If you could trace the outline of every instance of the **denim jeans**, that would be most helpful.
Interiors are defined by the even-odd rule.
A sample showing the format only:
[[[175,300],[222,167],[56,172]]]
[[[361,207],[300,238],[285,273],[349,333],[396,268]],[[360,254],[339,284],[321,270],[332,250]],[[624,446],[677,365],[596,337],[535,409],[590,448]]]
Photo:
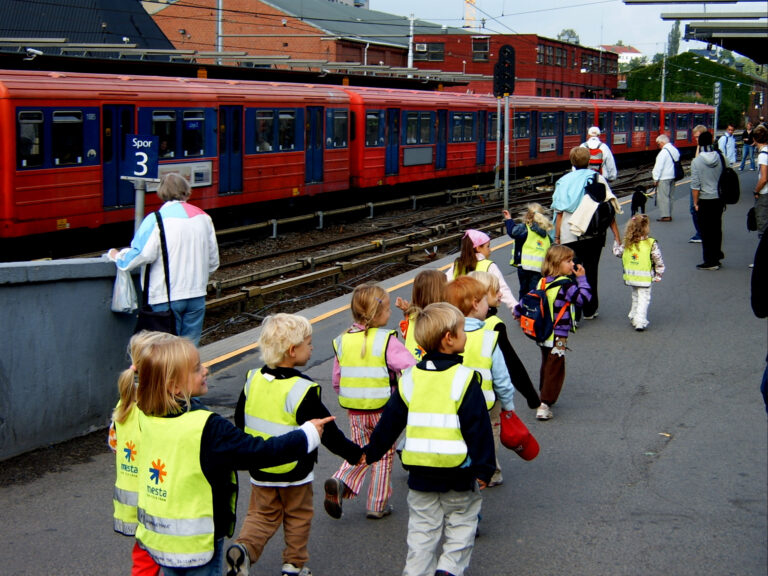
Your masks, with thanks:
[[[223,551],[224,538],[219,538],[214,543],[214,556],[207,564],[200,566],[188,568],[177,568],[163,567],[163,572],[164,576],[222,576],[224,567],[223,562],[224,558]]]
[[[751,165],[751,170],[755,170],[755,159],[754,161],[755,148],[754,146],[745,144],[743,147],[742,158],[740,166],[740,170],[744,169],[747,158],[749,158]]]
[[[199,297],[172,301],[170,307],[174,314],[176,321],[177,335],[189,338],[198,347],[202,331],[205,312],[205,296]],[[153,311],[164,311],[169,309],[168,303],[152,304]]]

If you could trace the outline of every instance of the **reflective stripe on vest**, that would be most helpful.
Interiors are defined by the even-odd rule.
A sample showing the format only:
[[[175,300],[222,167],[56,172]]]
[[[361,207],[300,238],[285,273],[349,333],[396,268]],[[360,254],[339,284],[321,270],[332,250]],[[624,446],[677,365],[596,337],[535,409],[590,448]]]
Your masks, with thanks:
[[[261,369],[249,371],[245,391],[246,400],[244,410],[245,432],[264,439],[284,434],[299,428],[296,417],[297,410],[307,393],[316,383],[296,376],[285,379],[278,379],[271,374],[264,374]],[[259,469],[263,472],[278,474],[287,472],[295,468],[298,460],[286,464]]]
[[[532,231],[531,227],[526,225],[528,233],[522,248],[520,266],[525,270],[540,272],[547,251],[551,245],[551,241],[549,235],[542,237]]]
[[[390,379],[386,361],[386,350],[389,339],[394,335],[394,331],[371,327],[367,332],[362,331],[342,334],[333,341],[334,349],[340,366],[339,401],[341,406],[348,409],[373,410],[383,408],[391,395]]]
[[[415,338],[415,314],[411,314],[408,319],[408,326],[405,338],[405,345],[409,352],[419,361],[425,355],[425,351],[417,342]]]
[[[487,407],[490,411],[494,404],[496,399],[493,389],[492,370],[492,356],[498,340],[499,333],[494,330],[489,330],[482,328],[480,329],[466,332],[467,339],[463,356],[463,365],[480,373],[482,380],[482,388]]]
[[[201,434],[212,413],[206,410],[196,410],[172,417],[152,417],[139,413],[142,446],[137,459],[139,472],[137,539],[157,563],[163,566],[189,568],[206,564],[214,557],[213,495],[211,486],[203,474],[200,463]]]
[[[139,448],[139,442],[138,409],[134,407],[128,413],[123,423],[115,422],[116,448],[116,478],[113,496],[113,524],[114,530],[128,536],[133,536],[137,528],[138,475],[139,469],[136,459]],[[119,401],[117,408],[121,407]]]
[[[642,287],[646,287],[652,285],[653,275],[653,265],[651,257],[651,250],[655,240],[651,237],[638,242],[630,248],[625,248],[622,257],[624,272],[623,277],[627,285]]]
[[[492,260],[488,259],[478,260],[476,263],[475,270],[480,271],[487,272],[493,262]],[[453,275],[454,279],[458,278],[460,275],[457,268],[455,262],[453,267],[454,271]]]
[[[468,387],[472,380],[474,371],[459,363],[444,371],[423,370],[416,367],[410,368],[403,373],[398,390],[408,410],[405,441],[402,453],[403,464],[444,468],[459,467],[467,457],[467,447],[461,432],[458,411]],[[451,382],[450,393],[446,393],[446,382],[449,378]]]

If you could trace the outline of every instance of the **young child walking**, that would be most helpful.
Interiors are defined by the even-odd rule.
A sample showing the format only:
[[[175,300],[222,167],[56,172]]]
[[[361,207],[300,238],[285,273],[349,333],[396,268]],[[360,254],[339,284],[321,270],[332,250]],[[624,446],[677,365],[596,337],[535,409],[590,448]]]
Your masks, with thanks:
[[[333,386],[339,396],[340,405],[349,411],[350,437],[356,444],[363,446],[367,443],[395,386],[400,373],[417,362],[414,357],[397,338],[395,331],[384,328],[390,317],[390,298],[386,290],[375,284],[363,284],[356,287],[352,294],[351,309],[354,321],[353,325],[333,341],[335,355],[332,379]],[[392,493],[391,472],[394,448],[387,452],[381,460],[372,466],[361,464],[353,465],[343,462],[333,476],[325,481],[325,510],[332,518],[341,519],[343,498],[354,498],[361,490],[367,471],[371,469],[367,500],[367,518],[380,519],[392,513],[392,506],[388,503]]]
[[[501,300],[512,312],[518,303],[514,296],[498,266],[491,259],[490,237],[485,233],[477,230],[468,229],[462,238],[460,255],[455,261],[451,268],[446,272],[446,279],[450,281],[475,270],[486,271],[497,277],[501,291]]]
[[[235,424],[248,433],[265,439],[297,428],[311,419],[329,417],[330,413],[322,401],[320,387],[296,368],[306,365],[312,354],[312,326],[305,317],[289,314],[277,314],[264,320],[258,346],[265,366],[249,371],[235,411]],[[248,512],[238,537],[226,552],[227,576],[247,576],[251,564],[259,559],[267,543],[282,524],[285,543],[281,576],[310,576],[308,546],[313,510],[313,470],[318,453],[314,451],[292,462],[275,467],[250,469],[252,487]],[[325,447],[354,465],[361,461],[362,449],[347,439],[332,421],[324,427],[322,442]]]
[[[365,451],[367,462],[375,462],[389,451],[401,432],[405,429],[405,440],[402,458],[409,471],[407,554],[403,576],[462,576],[470,563],[482,501],[479,493],[489,482],[495,466],[492,434],[480,374],[463,365],[461,356],[466,340],[464,329],[465,318],[461,311],[446,302],[428,305],[417,317],[416,339],[426,351],[424,358],[414,367],[406,371],[400,380],[398,392],[391,397]],[[442,539],[442,552],[437,551]]]
[[[420,360],[424,353],[423,349],[419,346],[415,339],[415,323],[416,311],[424,308],[431,303],[443,301],[444,297],[444,291],[447,280],[444,274],[438,270],[429,269],[418,272],[413,281],[412,298],[410,302],[400,297],[396,299],[395,306],[404,312],[405,319],[400,322],[401,333],[404,338],[406,347],[416,360]]]
[[[318,448],[323,428],[333,417],[310,420],[294,431],[264,440],[241,431],[224,418],[205,409],[197,398],[207,392],[207,368],[201,364],[198,352],[191,340],[170,335],[167,339],[146,345],[146,355],[136,365],[139,384],[137,391],[138,425],[141,431],[140,448],[136,456],[138,472],[138,522],[136,537],[140,544],[163,569],[164,576],[220,576],[223,570],[223,543],[225,537],[231,536],[235,523],[235,505],[238,486],[235,470],[282,465],[296,460]]]
[[[486,399],[486,406],[489,411],[494,435],[494,446],[499,447],[500,421],[499,417],[501,410],[514,410],[514,388],[504,355],[499,345],[500,332],[486,327],[485,324],[489,308],[486,287],[474,277],[462,276],[449,283],[446,288],[446,301],[459,309],[465,317],[466,346],[463,355],[463,364],[479,373],[482,378],[481,386]],[[504,481],[497,457],[494,474],[489,485],[497,486]]]
[[[541,267],[548,249],[554,239],[554,227],[550,220],[546,217],[544,208],[539,203],[529,203],[520,223],[515,223],[507,209],[502,211],[507,234],[515,241],[510,264],[516,267],[520,287],[519,298],[535,289],[541,277]]]
[[[554,320],[563,310],[561,318],[555,324],[553,332],[547,340],[540,344],[541,354],[540,382],[539,387],[541,403],[535,416],[539,420],[548,420],[553,417],[552,406],[557,402],[565,380],[565,359],[567,347],[567,339],[572,326],[571,306],[580,307],[591,299],[591,290],[586,278],[584,267],[573,262],[574,252],[568,247],[560,245],[552,245],[547,253],[542,268],[543,277],[539,285],[546,289],[551,316]],[[520,316],[519,309],[515,311],[515,318]]]
[[[665,269],[661,252],[656,240],[650,237],[650,227],[649,218],[644,214],[639,214],[631,217],[626,226],[624,244],[614,243],[613,250],[614,255],[622,258],[623,270],[623,278],[626,284],[632,288],[632,295],[631,306],[628,316],[632,325],[636,331],[644,331],[648,324],[647,313],[651,298],[651,287],[654,282],[660,282]]]
[[[134,335],[129,342],[129,353],[132,365],[120,374],[118,381],[119,400],[113,412],[109,433],[108,443],[116,458],[116,479],[113,497],[114,518],[114,531],[134,538],[137,528],[137,504],[139,480],[139,470],[136,464],[137,453],[142,449],[138,421],[139,410],[135,408],[138,379],[136,366],[142,364],[151,343],[170,339],[170,334],[144,331]],[[135,541],[132,553],[131,576],[159,576],[161,568],[143,548]]]

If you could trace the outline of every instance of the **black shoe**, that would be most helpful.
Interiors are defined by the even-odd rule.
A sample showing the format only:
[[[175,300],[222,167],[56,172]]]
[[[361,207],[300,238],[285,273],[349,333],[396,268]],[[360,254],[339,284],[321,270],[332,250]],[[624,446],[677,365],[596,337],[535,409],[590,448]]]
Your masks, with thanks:
[[[702,270],[719,270],[721,266],[719,263],[709,264],[705,263],[701,263],[696,266],[697,269]]]

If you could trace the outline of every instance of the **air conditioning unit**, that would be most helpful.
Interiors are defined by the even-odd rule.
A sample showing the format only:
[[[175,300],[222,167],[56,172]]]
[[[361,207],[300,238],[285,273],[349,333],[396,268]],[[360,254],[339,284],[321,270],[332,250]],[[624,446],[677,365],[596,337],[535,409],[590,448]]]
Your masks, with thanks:
[[[415,46],[415,51],[420,52],[426,52],[427,50],[427,44],[425,43],[416,43]]]

